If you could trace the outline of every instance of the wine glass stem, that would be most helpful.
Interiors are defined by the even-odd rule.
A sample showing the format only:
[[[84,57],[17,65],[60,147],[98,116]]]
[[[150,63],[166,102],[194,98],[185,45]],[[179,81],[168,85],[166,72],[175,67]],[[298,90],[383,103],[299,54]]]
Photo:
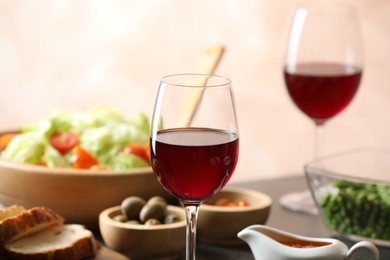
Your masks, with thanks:
[[[186,260],[195,260],[196,258],[196,235],[197,221],[199,205],[185,205],[187,223],[186,230]]]
[[[316,124],[316,132],[315,149],[315,159],[317,159],[324,155],[324,125],[323,123],[321,124]]]

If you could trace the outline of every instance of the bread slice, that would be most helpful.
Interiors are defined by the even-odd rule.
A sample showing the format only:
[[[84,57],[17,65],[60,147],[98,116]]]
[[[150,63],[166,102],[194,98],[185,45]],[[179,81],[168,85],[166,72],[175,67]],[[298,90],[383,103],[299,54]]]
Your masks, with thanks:
[[[51,259],[62,260],[77,260],[92,257],[96,254],[98,245],[91,231],[87,229],[82,225],[78,224],[64,224],[66,225],[55,226],[42,231],[22,238],[13,242],[5,244],[5,247],[11,259],[29,259],[38,260],[42,259],[47,260]]]
[[[11,242],[28,235],[44,230],[53,226],[60,225],[64,224],[64,218],[56,213],[50,209],[45,207],[35,207],[28,210],[21,211],[20,213],[4,219],[0,223],[0,252],[2,252],[5,244]]]
[[[4,220],[8,218],[12,217],[20,213],[21,213],[26,210],[23,206],[17,205],[13,205],[0,209],[0,223]]]

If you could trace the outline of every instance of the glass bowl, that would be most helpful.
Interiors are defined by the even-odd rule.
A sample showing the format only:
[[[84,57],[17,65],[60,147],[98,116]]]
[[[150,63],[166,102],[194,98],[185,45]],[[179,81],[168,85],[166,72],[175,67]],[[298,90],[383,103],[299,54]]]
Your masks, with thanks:
[[[353,241],[368,240],[378,245],[390,246],[390,150],[378,148],[359,148],[324,157],[313,161],[305,165],[305,175],[311,192],[316,204],[325,223],[331,232],[336,236],[345,237]]]

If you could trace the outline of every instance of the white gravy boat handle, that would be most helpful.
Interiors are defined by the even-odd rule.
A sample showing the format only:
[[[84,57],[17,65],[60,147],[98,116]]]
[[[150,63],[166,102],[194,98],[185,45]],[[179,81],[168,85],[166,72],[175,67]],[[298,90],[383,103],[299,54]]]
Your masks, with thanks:
[[[345,259],[348,260],[362,259],[367,260],[379,260],[379,251],[377,247],[372,243],[367,241],[360,241],[352,246],[348,252],[348,253]]]

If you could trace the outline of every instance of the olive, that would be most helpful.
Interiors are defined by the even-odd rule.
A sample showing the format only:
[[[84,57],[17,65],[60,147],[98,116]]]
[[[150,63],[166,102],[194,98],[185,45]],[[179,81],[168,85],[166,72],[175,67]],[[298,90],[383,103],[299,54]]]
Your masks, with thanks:
[[[161,223],[158,219],[152,218],[150,219],[149,219],[144,223],[146,226],[151,225],[160,225]]]
[[[119,222],[123,222],[123,223],[128,221],[127,217],[125,215],[121,214],[117,215],[113,217],[114,220]]]
[[[165,216],[164,220],[164,224],[169,224],[174,223],[180,221],[180,218],[177,216],[173,214],[169,214]]]
[[[159,219],[159,220],[163,218],[165,216],[167,207],[167,204],[163,202],[154,200],[155,201],[148,201],[142,209],[139,215],[140,220],[144,223],[148,220],[152,218]]]
[[[150,198],[147,202],[148,203],[153,203],[160,202],[166,204],[167,204],[167,202],[163,197],[159,196],[154,196]]]
[[[143,208],[146,203],[144,199],[136,196],[132,196],[123,200],[121,204],[121,208],[122,214],[124,214],[129,219],[138,219],[141,209]]]
[[[130,220],[126,222],[126,224],[141,225],[141,223],[137,220]]]

